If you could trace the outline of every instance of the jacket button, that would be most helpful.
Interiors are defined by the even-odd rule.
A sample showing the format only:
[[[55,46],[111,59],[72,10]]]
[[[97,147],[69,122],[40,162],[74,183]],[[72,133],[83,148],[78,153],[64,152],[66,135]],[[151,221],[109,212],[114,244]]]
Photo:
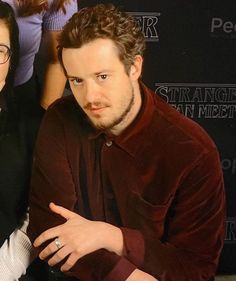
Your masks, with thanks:
[[[113,141],[109,140],[107,141],[106,142],[106,146],[108,147],[112,146],[112,142]]]

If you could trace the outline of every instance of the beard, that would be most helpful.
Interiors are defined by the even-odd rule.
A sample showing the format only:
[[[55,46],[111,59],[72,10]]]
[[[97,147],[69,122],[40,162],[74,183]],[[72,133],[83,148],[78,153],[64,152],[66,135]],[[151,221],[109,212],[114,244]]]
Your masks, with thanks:
[[[100,130],[108,131],[125,121],[131,111],[132,108],[134,104],[134,98],[135,100],[134,94],[134,90],[132,86],[131,95],[129,101],[126,105],[126,106],[123,110],[120,115],[113,119],[108,122],[99,121],[99,117],[98,115],[96,121],[93,119],[89,117],[89,118],[92,123],[94,127]],[[89,104],[85,107],[88,108],[92,105],[89,105]]]

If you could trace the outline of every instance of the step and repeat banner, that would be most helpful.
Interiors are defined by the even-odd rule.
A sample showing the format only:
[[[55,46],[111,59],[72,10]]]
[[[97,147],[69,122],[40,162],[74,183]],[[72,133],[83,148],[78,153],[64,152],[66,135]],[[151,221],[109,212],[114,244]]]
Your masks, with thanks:
[[[206,129],[217,145],[220,153],[222,166],[224,174],[227,203],[226,235],[224,248],[222,253],[218,271],[222,273],[236,273],[236,4],[235,0],[194,1],[150,0],[136,1],[132,0],[114,1],[85,1],[79,1],[79,7],[92,5],[99,2],[106,3],[112,3],[131,13],[137,20],[143,30],[147,44],[144,63],[143,79],[146,84],[180,112],[197,122]]]

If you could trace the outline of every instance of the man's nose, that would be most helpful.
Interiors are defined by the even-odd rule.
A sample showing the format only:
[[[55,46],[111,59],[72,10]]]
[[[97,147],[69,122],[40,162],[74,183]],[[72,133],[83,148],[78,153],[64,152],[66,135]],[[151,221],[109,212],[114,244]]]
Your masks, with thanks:
[[[87,102],[92,103],[98,101],[100,95],[100,91],[98,85],[94,82],[91,81],[91,82],[86,83],[85,93],[85,97]]]

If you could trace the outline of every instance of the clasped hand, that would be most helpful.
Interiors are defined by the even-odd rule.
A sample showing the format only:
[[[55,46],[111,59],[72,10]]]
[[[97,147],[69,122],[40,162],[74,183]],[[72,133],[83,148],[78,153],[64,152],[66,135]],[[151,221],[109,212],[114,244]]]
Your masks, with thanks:
[[[65,263],[60,267],[61,271],[67,271],[72,268],[75,263],[82,257],[95,251],[103,248],[121,255],[123,250],[123,237],[120,229],[110,224],[104,222],[88,220],[74,212],[50,202],[49,208],[54,212],[66,219],[65,223],[47,230],[37,237],[33,245],[38,247],[47,241],[58,238],[61,247],[56,246],[55,239],[47,245],[39,254],[40,259],[44,259],[49,258],[48,263],[50,266],[54,266],[66,258]]]

